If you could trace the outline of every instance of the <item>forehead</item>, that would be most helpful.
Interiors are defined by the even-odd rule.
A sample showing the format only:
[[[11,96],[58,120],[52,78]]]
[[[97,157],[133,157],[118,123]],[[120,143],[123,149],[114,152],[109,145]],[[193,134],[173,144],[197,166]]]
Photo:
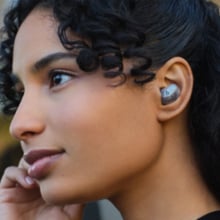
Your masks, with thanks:
[[[58,22],[54,18],[52,14],[49,10],[35,9],[28,16],[22,24],[16,36],[15,41],[13,55],[13,71],[19,71],[21,67],[26,66],[38,60],[42,57],[48,55],[46,54],[54,53],[58,51],[66,51],[61,43],[57,34]]]

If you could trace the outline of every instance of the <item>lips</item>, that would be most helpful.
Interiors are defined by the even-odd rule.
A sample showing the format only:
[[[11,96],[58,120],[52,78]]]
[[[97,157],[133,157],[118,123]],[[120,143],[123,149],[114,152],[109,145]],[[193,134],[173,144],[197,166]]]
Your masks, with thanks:
[[[64,152],[62,151],[54,150],[50,150],[42,149],[44,150],[39,150],[31,151],[28,153],[24,155],[24,159],[27,163],[31,165],[36,162],[36,161],[45,158],[43,157],[48,157],[62,153]]]
[[[50,171],[53,164],[63,155],[64,151],[58,150],[53,150],[43,149],[41,150],[35,150],[31,151],[24,155],[24,159],[30,166],[30,168],[28,170],[28,175],[33,178],[37,179],[41,179],[45,177]]]

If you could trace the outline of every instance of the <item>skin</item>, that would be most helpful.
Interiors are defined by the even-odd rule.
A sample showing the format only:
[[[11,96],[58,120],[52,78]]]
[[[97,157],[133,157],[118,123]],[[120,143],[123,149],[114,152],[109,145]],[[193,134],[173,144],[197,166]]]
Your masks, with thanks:
[[[218,204],[209,192],[200,177],[191,150],[191,144],[188,136],[186,122],[187,107],[192,91],[193,79],[191,70],[187,62],[181,58],[177,57],[170,60],[157,70],[157,79],[143,87],[137,87],[129,77],[126,83],[116,86],[120,78],[104,79],[101,69],[91,74],[85,73],[79,69],[74,59],[65,57],[49,63],[42,68],[36,68],[36,63],[49,55],[56,53],[70,54],[61,44],[56,32],[58,23],[53,19],[49,10],[35,9],[26,19],[20,28],[15,41],[13,61],[13,71],[21,82],[20,89],[24,90],[24,95],[10,126],[10,133],[21,142],[24,154],[39,149],[61,150],[65,151],[48,170],[45,176],[34,180],[28,177],[31,166],[22,159],[19,167],[8,168],[2,179],[0,191],[0,212],[4,211],[6,220],[13,220],[20,216],[24,219],[30,217],[29,207],[33,207],[31,214],[31,219],[45,219],[55,213],[58,219],[64,219],[65,214],[71,212],[69,219],[81,220],[82,206],[70,204],[82,203],[103,198],[109,198],[121,212],[125,220],[159,219],[195,219],[208,212],[219,208]],[[160,89],[171,83],[176,83],[182,91],[179,97],[175,102],[168,105],[161,105]],[[58,72],[61,78],[57,81],[49,74],[52,70]],[[124,60],[125,72],[127,74],[132,62]],[[77,35],[71,34],[72,39],[78,39]],[[9,213],[13,213],[13,217],[9,217]],[[18,205],[22,201],[23,206]]]

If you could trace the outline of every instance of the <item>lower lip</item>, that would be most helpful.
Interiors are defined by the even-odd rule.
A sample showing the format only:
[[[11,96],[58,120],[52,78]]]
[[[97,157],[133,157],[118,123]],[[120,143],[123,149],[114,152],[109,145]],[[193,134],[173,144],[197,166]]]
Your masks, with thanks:
[[[54,164],[63,154],[64,153],[59,153],[61,154],[58,154],[42,158],[43,159],[38,160],[33,164],[31,166],[28,171],[28,175],[32,178],[39,180],[43,178],[48,174],[51,169],[51,168]]]

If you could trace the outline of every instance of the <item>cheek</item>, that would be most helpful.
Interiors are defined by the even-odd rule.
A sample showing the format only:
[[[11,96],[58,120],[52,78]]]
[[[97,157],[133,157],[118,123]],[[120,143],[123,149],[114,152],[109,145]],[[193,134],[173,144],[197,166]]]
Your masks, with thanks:
[[[153,163],[158,154],[161,145],[160,128],[156,120],[154,111],[151,107],[144,108],[141,101],[137,101],[136,97],[132,98],[132,96],[128,98],[104,94],[91,96],[87,99],[84,98],[76,99],[72,103],[66,104],[61,113],[57,111],[57,118],[53,125],[54,133],[56,133],[56,139],[66,150],[69,156],[69,163],[71,163],[71,168],[69,181],[74,180],[72,184],[78,189],[78,193],[85,192],[87,188],[89,189],[93,188],[96,195],[104,196],[118,190],[124,184],[128,182],[129,178],[133,178]],[[74,174],[74,179],[70,176]],[[90,189],[87,196],[91,191]]]
[[[53,121],[53,128],[56,134],[64,137],[64,140],[70,140],[70,143],[73,142],[75,147],[83,144],[84,147],[94,145],[94,150],[112,150],[116,147],[117,151],[128,149],[131,145],[135,148],[142,146],[151,145],[150,143],[158,139],[156,129],[157,124],[154,111],[149,107],[143,106],[141,99],[137,102],[137,97],[130,96],[126,96],[108,92],[101,94],[100,93],[74,97],[72,102],[61,103],[57,103],[57,106],[66,106],[61,108],[56,108],[55,114]],[[106,146],[108,145],[112,146],[109,148]],[[122,147],[117,148],[118,145]]]

